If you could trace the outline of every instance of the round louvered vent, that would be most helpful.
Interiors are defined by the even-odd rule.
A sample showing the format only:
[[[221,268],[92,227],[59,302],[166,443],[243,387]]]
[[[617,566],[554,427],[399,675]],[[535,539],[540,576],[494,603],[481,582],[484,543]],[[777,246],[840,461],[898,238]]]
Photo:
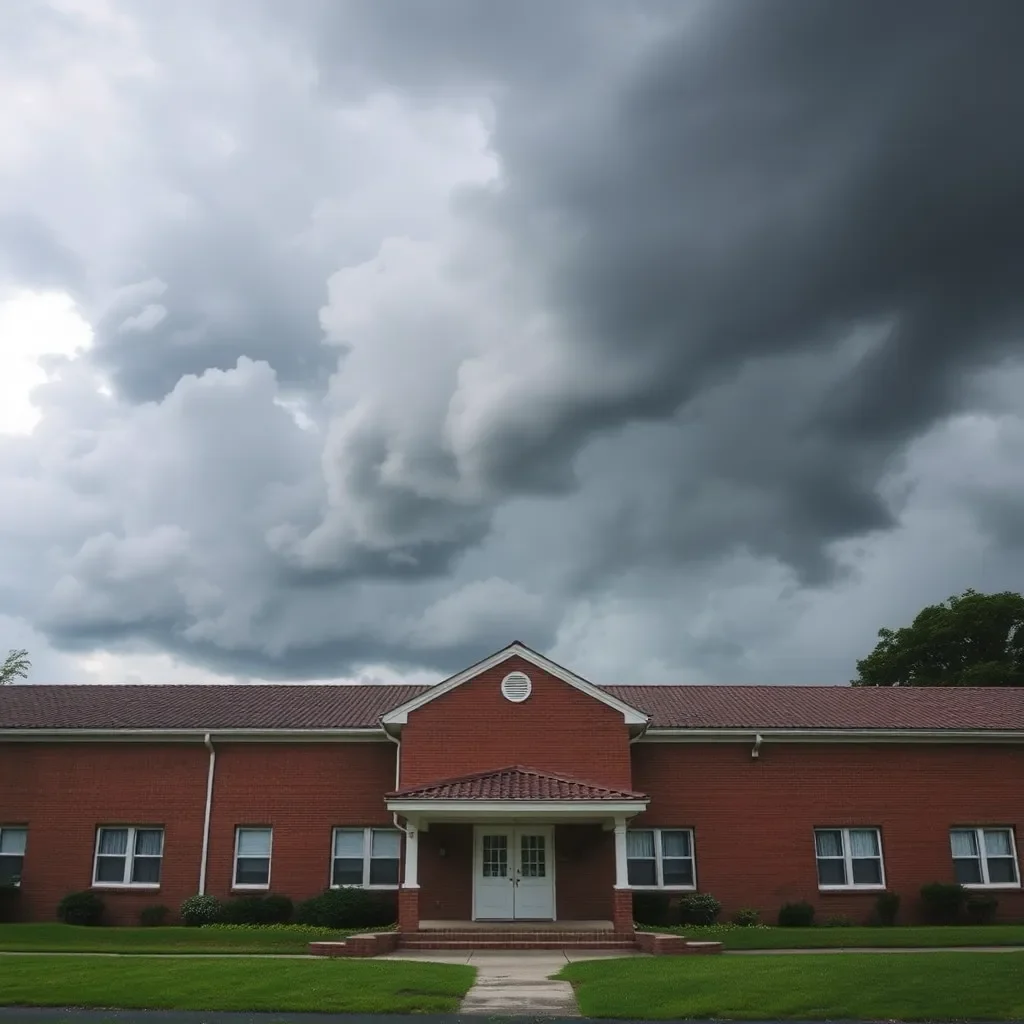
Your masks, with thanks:
[[[532,684],[530,678],[524,673],[516,671],[509,674],[502,680],[501,687],[502,695],[511,702],[518,703],[525,701],[530,695],[532,691]]]

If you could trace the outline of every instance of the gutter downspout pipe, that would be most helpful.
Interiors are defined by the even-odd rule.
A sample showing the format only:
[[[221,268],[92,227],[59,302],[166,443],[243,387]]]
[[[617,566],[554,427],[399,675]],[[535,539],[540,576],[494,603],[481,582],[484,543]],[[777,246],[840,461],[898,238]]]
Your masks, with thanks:
[[[208,731],[204,737],[203,744],[209,752],[208,774],[207,781],[205,811],[198,893],[201,895],[205,894],[206,886],[208,851],[211,821],[216,752],[211,739],[211,735]]]
[[[384,730],[385,734],[390,740],[396,744],[395,781],[394,789],[398,790],[400,786],[400,765],[401,743],[400,738],[393,735],[385,728]],[[395,828],[407,836],[408,834],[407,829],[399,823],[399,817],[397,812],[393,812],[392,816]]]

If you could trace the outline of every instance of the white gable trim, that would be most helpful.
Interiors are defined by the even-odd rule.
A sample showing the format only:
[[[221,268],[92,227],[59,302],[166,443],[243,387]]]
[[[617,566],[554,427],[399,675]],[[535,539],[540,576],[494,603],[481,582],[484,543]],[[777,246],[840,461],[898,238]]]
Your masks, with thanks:
[[[647,715],[597,687],[568,670],[526,647],[517,643],[509,646],[429,689],[383,715],[381,719],[383,725],[407,725],[409,713],[421,707],[513,657],[517,656],[607,706],[622,714],[626,725],[645,726],[649,720]]]

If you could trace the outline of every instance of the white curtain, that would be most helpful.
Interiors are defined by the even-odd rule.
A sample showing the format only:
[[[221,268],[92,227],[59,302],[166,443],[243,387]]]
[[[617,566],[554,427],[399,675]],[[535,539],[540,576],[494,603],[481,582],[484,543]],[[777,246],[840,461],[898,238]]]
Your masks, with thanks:
[[[0,854],[4,855],[23,856],[25,852],[27,831],[23,829],[13,829],[10,828],[0,831]]]
[[[835,830],[828,831],[815,831],[816,852],[819,857],[839,857],[843,856],[842,837],[841,831]]]
[[[136,854],[142,856],[160,856],[162,851],[162,843],[163,835],[162,830],[148,829],[136,831],[135,850]]]
[[[663,856],[669,858],[686,858],[690,856],[689,843],[689,833],[682,831],[666,831],[661,833]]]
[[[1008,832],[1004,830],[984,831],[984,837],[986,854],[991,857],[1012,857],[1012,849]]]
[[[851,857],[855,858],[878,858],[879,850],[877,833],[873,830],[850,830]]]
[[[977,858],[978,854],[976,835],[973,830],[956,830],[951,832],[951,845],[953,858]]]
[[[626,834],[627,840],[627,858],[655,858],[654,833],[650,831],[638,830],[628,830]]]
[[[335,834],[334,857],[339,858],[363,859],[364,836],[362,830],[337,830]]]
[[[127,851],[127,841],[128,833],[126,829],[105,829],[101,831],[99,850],[99,855],[124,856]]]
[[[270,850],[271,834],[270,830],[240,830],[238,836],[238,857],[265,858],[270,857]]]
[[[376,830],[372,832],[371,849],[371,856],[381,858],[398,858],[400,854],[400,837],[398,832],[387,830]]]

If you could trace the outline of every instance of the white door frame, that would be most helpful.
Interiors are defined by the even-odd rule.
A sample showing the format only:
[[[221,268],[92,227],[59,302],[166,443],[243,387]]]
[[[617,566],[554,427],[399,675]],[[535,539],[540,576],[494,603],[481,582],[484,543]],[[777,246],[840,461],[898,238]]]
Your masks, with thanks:
[[[555,858],[555,830],[553,824],[532,824],[525,822],[496,822],[487,824],[473,824],[473,864],[471,906],[471,920],[477,921],[477,881],[482,870],[482,845],[480,839],[482,833],[506,832],[511,834],[512,841],[510,851],[510,869],[515,870],[518,865],[519,854],[518,833],[527,830],[535,834],[545,834],[550,869],[552,921],[557,921],[557,904]]]

